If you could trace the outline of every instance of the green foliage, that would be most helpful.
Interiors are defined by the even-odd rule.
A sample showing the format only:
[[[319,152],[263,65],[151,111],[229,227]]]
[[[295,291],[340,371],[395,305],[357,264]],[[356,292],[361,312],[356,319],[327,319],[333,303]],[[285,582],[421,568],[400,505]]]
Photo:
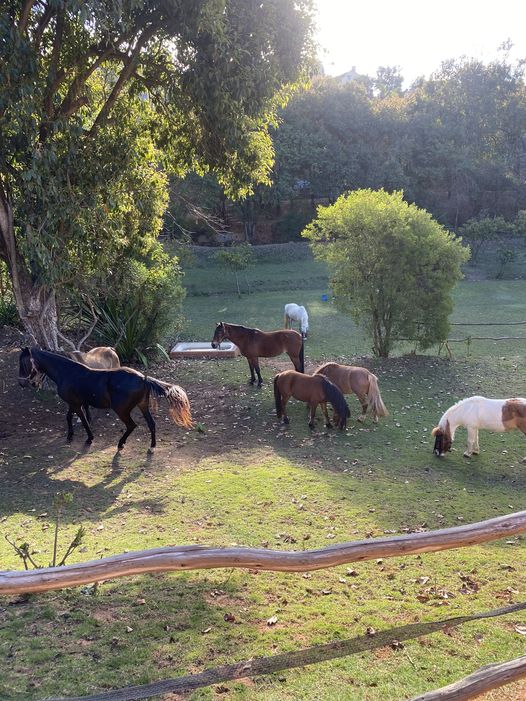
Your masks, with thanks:
[[[460,265],[469,259],[469,250],[462,247],[460,240],[432,219],[430,214],[404,201],[402,192],[388,193],[384,191],[358,190],[339,198],[334,205],[319,208],[317,218],[304,230],[303,235],[310,240],[315,256],[329,263],[337,305],[350,313],[354,320],[363,324],[373,340],[373,352],[379,356],[387,356],[397,340],[412,339],[422,350],[446,339],[449,328],[448,317],[452,309],[451,290],[461,276]]]
[[[518,251],[505,243],[501,243],[497,248],[496,255],[497,253],[497,259],[499,263],[499,267],[496,274],[496,279],[501,279],[504,275],[505,269],[508,264],[516,260],[518,256]]]
[[[487,243],[504,234],[511,233],[514,229],[500,216],[496,217],[486,217],[479,219],[470,219],[460,230],[460,234],[469,241],[471,248],[473,261],[476,261],[480,252]]]
[[[215,258],[219,265],[233,272],[235,276],[238,294],[240,297],[241,293],[239,282],[238,273],[246,270],[255,264],[255,256],[252,247],[249,243],[243,243],[227,248],[223,248],[216,252]]]
[[[132,261],[109,282],[108,293],[96,302],[95,310],[100,317],[94,329],[94,336],[101,344],[113,346],[123,361],[137,360],[147,365],[147,357],[160,353],[159,346],[168,333],[174,334],[181,323],[180,309],[184,296],[181,273],[176,260],[156,249],[155,254],[144,261]]]

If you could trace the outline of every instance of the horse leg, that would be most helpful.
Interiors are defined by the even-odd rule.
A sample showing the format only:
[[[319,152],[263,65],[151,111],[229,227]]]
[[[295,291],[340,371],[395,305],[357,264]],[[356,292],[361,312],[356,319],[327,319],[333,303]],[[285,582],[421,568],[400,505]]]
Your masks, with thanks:
[[[137,425],[131,417],[129,408],[126,410],[120,410],[116,412],[121,420],[126,426],[126,430],[120,439],[118,443],[117,449],[122,450],[127,439],[136,427]]]
[[[475,429],[474,431],[475,437],[474,435],[473,452],[475,454],[480,454],[479,439],[479,434],[478,429]]]
[[[251,377],[249,381],[249,384],[253,385],[254,384],[256,379],[254,369],[254,363],[253,359],[251,359],[247,358],[247,362],[248,362],[251,375]]]
[[[81,421],[86,431],[87,435],[86,443],[90,444],[93,441],[94,435],[92,432],[89,424],[84,413],[82,405],[79,405],[75,410]]]
[[[258,377],[258,387],[261,387],[263,383],[259,365],[259,358],[258,360],[257,356],[253,364]]]
[[[74,412],[70,405],[66,416],[68,428],[67,439],[68,442],[71,442],[73,438],[74,433],[73,422],[72,420]]]
[[[470,426],[467,429],[467,450],[463,453],[464,457],[471,457],[474,451],[474,446],[477,440],[477,429]]]
[[[296,371],[301,373],[301,365],[300,360],[298,355],[292,355],[288,352],[287,354],[292,362]]]
[[[309,415],[309,421],[308,425],[312,430],[315,426],[315,416],[317,407],[317,403],[309,403],[310,414]]]
[[[359,416],[357,420],[361,422],[364,422],[366,418],[366,414],[368,406],[368,402],[366,396],[361,394],[356,396],[358,397],[361,406],[362,412],[360,416]],[[378,422],[378,418],[375,414],[374,418],[374,422]]]
[[[286,405],[290,397],[290,395],[283,395],[283,393],[281,397],[282,411],[283,423],[287,425],[291,422],[290,421],[286,413]]]
[[[85,404],[83,407],[84,413],[89,424],[90,423],[91,425],[92,419],[91,414],[89,409],[89,405]]]
[[[150,444],[149,452],[153,453],[156,446],[156,429],[155,422],[150,412],[148,406],[144,409],[140,407],[140,408],[149,428],[151,436],[151,446]]]
[[[326,422],[326,427],[331,429],[333,425],[330,420],[327,408],[327,402],[322,402],[321,405],[322,410],[325,416]]]

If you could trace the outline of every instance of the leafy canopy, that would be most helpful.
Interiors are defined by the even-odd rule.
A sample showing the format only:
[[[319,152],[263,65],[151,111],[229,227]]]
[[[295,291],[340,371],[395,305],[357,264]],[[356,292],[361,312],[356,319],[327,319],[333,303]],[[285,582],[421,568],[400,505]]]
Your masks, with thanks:
[[[372,337],[374,354],[387,357],[396,340],[414,339],[422,350],[446,339],[449,328],[448,317],[452,309],[451,290],[461,276],[461,264],[469,259],[469,250],[463,247],[460,240],[434,220],[428,212],[404,201],[402,191],[391,193],[385,191],[358,190],[342,196],[331,206],[318,208],[317,218],[304,229],[303,236],[310,240],[315,256],[329,264],[337,305],[366,327]]]

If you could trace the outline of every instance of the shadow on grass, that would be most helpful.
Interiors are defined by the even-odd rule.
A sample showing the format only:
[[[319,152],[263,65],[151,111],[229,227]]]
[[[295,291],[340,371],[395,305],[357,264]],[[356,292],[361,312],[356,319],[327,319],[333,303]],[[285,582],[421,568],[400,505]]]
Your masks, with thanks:
[[[409,624],[368,635],[360,636],[348,640],[310,647],[294,652],[290,652],[252,659],[228,665],[224,665],[196,674],[113,691],[108,691],[88,696],[70,698],[69,701],[109,701],[117,698],[121,701],[134,701],[172,692],[186,692],[236,679],[265,675],[348,656],[388,646],[396,650],[403,648],[403,642],[441,631],[450,629],[468,622],[502,616],[526,609],[525,602],[472,615],[456,617],[433,622]],[[50,699],[50,701],[59,701],[59,699]]]

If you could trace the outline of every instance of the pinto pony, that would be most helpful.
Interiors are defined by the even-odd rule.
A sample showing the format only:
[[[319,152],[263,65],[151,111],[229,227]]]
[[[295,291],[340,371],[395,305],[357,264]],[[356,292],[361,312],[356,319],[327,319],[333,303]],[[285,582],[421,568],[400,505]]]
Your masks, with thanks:
[[[302,334],[303,338],[307,338],[309,328],[308,313],[304,306],[301,306],[294,303],[285,304],[284,311],[284,327],[287,329],[291,329],[294,322],[299,322],[301,335]]]
[[[261,376],[259,364],[259,357],[273,357],[286,352],[299,373],[304,373],[304,347],[302,335],[293,330],[284,330],[264,332],[254,328],[249,328],[239,325],[220,322],[216,327],[211,344],[213,348],[219,347],[220,343],[225,339],[229,340],[237,345],[242,355],[246,357],[249,365],[251,375],[250,384],[254,384],[256,371],[258,378],[258,386],[261,387],[263,381]]]
[[[150,430],[151,438],[150,452],[156,447],[156,434],[155,423],[150,411],[150,395],[167,397],[170,417],[177,425],[188,428],[192,426],[190,406],[186,393],[181,387],[148,377],[133,369],[125,367],[107,370],[93,369],[63,356],[34,347],[30,349],[26,347],[21,351],[19,363],[19,384],[23,387],[29,385],[38,386],[41,376],[47,376],[56,383],[59,396],[68,404],[67,420],[68,430],[67,438],[70,442],[73,437],[73,424],[72,419],[74,412],[78,415],[87,433],[87,444],[91,443],[94,437],[83,407],[90,406],[97,408],[112,409],[126,426],[126,430],[118,442],[118,450],[122,449],[128,437],[137,426],[131,417],[131,412],[136,406],[140,409]]]
[[[498,399],[490,399],[480,396],[474,396],[459,401],[445,412],[442,416],[437,427],[432,430],[435,441],[433,452],[438,456],[444,456],[451,448],[457,428],[461,426],[467,428],[467,448],[463,455],[467,457],[480,453],[478,434],[480,428],[498,432],[504,432],[514,429],[518,429],[526,435],[526,399],[522,398]]]
[[[117,368],[121,366],[119,357],[114,348],[110,347],[96,347],[87,352],[82,352],[77,350],[69,352],[69,357],[76,361],[85,365],[93,369],[106,369]]]
[[[327,362],[315,371],[316,375],[323,375],[339,388],[343,394],[356,394],[360,402],[362,410],[362,414],[358,417],[358,421],[365,421],[367,409],[371,409],[374,421],[378,423],[378,417],[388,416],[388,412],[384,404],[379,390],[377,377],[367,369],[362,367],[341,365],[333,362]]]
[[[309,427],[313,428],[317,406],[320,404],[326,420],[326,427],[332,426],[327,409],[327,402],[332,404],[335,414],[338,418],[337,425],[340,429],[345,428],[350,412],[344,397],[338,387],[321,375],[310,376],[290,370],[277,374],[274,379],[274,392],[276,412],[278,419],[283,418],[285,424],[289,424],[289,419],[286,413],[286,405],[291,396],[309,404]]]

